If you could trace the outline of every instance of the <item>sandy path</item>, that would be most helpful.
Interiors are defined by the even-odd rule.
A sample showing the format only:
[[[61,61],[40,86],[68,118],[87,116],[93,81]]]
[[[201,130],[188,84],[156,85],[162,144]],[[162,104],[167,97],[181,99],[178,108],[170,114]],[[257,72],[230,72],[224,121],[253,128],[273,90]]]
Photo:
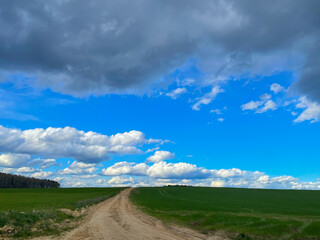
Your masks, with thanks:
[[[206,236],[192,230],[175,226],[164,226],[160,221],[137,210],[136,207],[131,204],[128,198],[132,189],[131,187],[130,189],[126,189],[117,195],[107,200],[92,207],[82,223],[79,227],[59,238],[61,239],[70,240],[79,240],[83,239],[90,240],[108,239],[121,240],[145,240],[149,239],[166,240],[178,240],[187,239],[198,240],[203,239],[220,240],[225,238],[218,236]]]

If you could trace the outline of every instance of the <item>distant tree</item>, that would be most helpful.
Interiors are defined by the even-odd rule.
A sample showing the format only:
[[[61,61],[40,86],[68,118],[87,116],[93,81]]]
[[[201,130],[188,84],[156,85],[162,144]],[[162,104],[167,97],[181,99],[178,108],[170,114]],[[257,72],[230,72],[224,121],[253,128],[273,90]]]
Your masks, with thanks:
[[[56,182],[56,181],[44,179],[40,179],[11,174],[5,173],[0,173],[0,188],[58,188],[60,187],[60,183]]]

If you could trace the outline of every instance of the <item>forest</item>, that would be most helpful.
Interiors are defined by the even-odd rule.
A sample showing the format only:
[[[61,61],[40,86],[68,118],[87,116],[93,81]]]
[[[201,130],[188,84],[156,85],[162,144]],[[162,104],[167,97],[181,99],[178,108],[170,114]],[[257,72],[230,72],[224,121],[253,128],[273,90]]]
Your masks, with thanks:
[[[0,188],[58,188],[60,187],[60,183],[56,182],[56,181],[44,179],[40,179],[11,174],[5,173],[0,173]]]

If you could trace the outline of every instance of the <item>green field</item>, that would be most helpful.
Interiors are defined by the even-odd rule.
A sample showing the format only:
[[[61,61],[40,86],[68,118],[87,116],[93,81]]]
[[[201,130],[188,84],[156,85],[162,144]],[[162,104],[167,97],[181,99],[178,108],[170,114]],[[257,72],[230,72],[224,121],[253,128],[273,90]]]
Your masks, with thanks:
[[[214,232],[218,230],[223,230],[231,237],[239,239],[320,239],[320,191],[278,190],[245,189],[223,188],[186,187],[160,187],[156,188],[136,188],[131,196],[131,200],[140,208],[147,213],[159,218],[164,221],[182,225],[196,229],[204,233]]]
[[[113,196],[124,188],[66,188],[62,189],[58,188],[59,189],[0,189],[0,238],[5,236],[8,237],[25,238],[31,236],[36,236],[50,234],[58,234],[62,231],[67,230],[74,225],[71,223],[74,223],[82,217],[75,217],[59,210],[63,208],[74,210],[97,203]]]

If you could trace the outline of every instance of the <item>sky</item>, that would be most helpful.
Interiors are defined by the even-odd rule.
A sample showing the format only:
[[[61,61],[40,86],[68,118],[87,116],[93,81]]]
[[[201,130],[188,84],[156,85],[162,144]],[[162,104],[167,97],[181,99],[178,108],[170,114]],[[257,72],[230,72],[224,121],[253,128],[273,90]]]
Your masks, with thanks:
[[[290,189],[320,189],[320,67],[320,4],[318,0],[303,1],[295,0],[265,1],[244,0],[240,1],[146,1],[65,0],[45,2],[38,0],[25,1],[13,0],[0,5],[0,171],[39,178],[56,180],[64,187],[160,186],[174,184],[201,186]]]

